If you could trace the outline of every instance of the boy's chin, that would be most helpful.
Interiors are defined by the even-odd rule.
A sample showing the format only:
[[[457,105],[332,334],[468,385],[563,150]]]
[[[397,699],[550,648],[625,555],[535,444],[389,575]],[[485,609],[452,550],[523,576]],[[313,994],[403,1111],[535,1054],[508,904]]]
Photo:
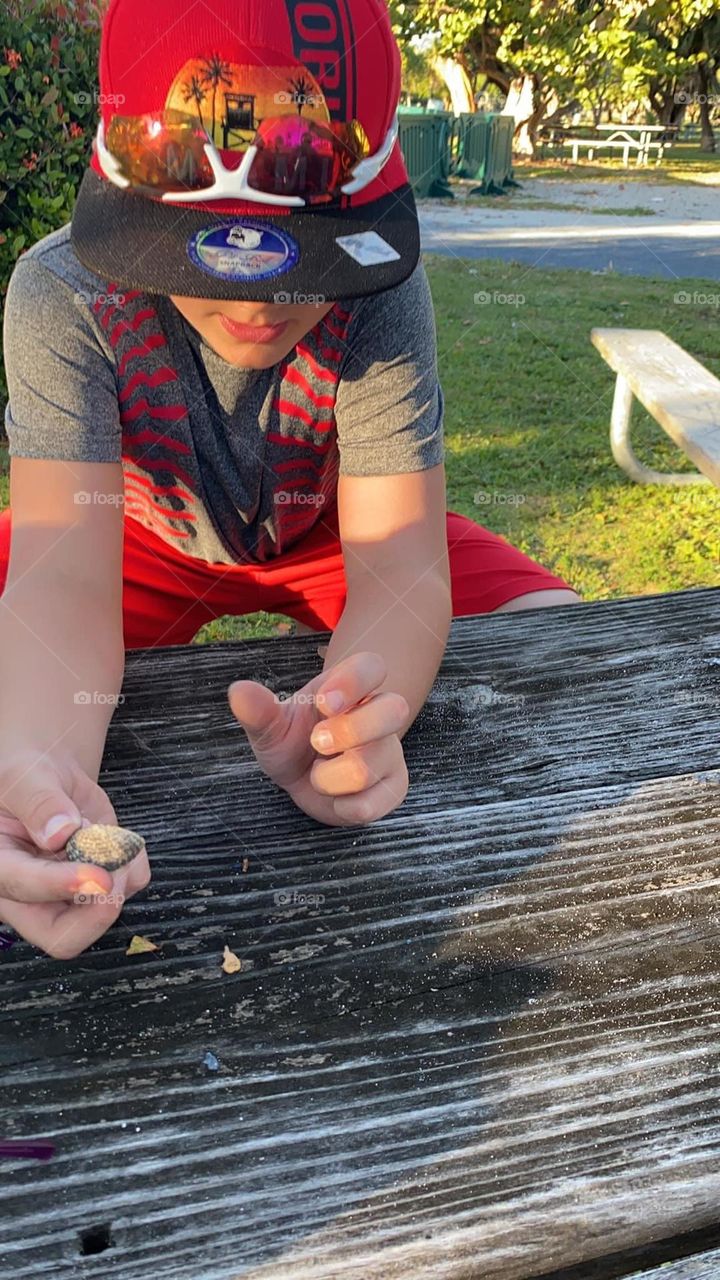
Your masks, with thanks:
[[[238,367],[259,370],[270,368],[276,365],[288,355],[295,343],[271,344],[264,346],[254,344],[231,343],[224,343],[221,350],[216,349],[223,359]]]

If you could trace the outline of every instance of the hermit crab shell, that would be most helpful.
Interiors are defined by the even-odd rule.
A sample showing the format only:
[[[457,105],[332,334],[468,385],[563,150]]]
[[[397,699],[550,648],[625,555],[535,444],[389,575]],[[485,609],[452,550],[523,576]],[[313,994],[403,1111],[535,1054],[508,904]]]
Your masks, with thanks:
[[[90,863],[104,868],[109,871],[117,870],[132,861],[145,847],[144,838],[130,830],[118,826],[103,824],[94,824],[76,831],[67,843],[66,850],[68,861]]]

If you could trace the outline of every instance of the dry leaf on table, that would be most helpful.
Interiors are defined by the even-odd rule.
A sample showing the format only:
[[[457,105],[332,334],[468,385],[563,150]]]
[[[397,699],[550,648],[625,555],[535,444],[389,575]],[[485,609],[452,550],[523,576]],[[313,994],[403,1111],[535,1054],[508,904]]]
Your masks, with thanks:
[[[158,949],[157,945],[148,939],[139,935],[134,935],[131,940],[130,944],[126,951],[125,955],[131,955],[154,951]]]

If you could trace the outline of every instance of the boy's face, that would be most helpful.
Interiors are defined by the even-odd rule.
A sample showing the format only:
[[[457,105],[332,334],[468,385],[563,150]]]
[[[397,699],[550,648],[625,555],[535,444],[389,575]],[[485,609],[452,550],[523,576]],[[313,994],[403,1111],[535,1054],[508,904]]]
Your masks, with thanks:
[[[333,302],[295,304],[241,301],[235,302],[171,295],[171,300],[184,317],[200,334],[216,353],[231,364],[252,369],[267,369],[280,362],[294,347],[332,308]]]

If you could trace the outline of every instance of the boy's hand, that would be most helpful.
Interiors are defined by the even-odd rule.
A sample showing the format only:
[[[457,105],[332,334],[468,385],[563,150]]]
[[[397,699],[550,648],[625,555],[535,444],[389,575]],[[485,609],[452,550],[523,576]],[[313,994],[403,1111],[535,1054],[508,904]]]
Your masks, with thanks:
[[[287,700],[281,701],[264,685],[251,681],[237,681],[228,688],[231,709],[245,730],[256,757],[264,772],[290,795],[301,810],[329,825],[366,824],[389,813],[404,800],[408,786],[408,775],[399,734],[408,726],[409,708],[404,696],[378,690],[386,677],[385,661],[376,653],[358,653],[323,672]]]
[[[74,761],[58,761],[34,752],[16,756],[0,768],[0,921],[10,925],[22,936],[56,958],[67,959],[78,955],[109,928],[121,911],[124,900],[148,885],[151,876],[146,852],[115,873],[87,864],[69,862],[63,852],[68,839],[77,828],[94,822],[116,824],[117,820],[109,798]]]

